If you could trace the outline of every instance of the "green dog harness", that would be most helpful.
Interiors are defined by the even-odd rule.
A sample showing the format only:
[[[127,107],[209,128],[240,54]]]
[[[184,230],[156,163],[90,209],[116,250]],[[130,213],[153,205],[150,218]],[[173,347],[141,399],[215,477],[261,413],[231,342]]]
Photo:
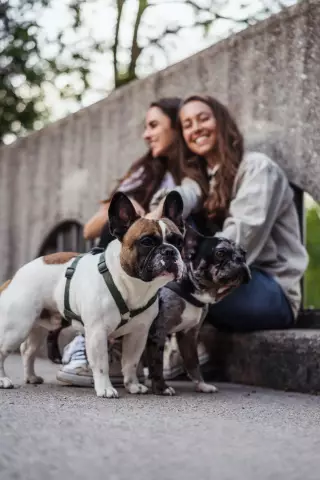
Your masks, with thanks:
[[[121,294],[115,284],[106,263],[104,250],[99,257],[98,270],[103,277],[108,289],[114,300],[119,310],[122,322],[118,328],[128,321],[129,319],[137,316],[149,308],[157,299],[158,293],[155,294],[144,306],[134,310],[130,310],[126,304]],[[64,318],[71,324],[73,319],[83,323],[82,319],[71,310],[69,298],[71,281],[77,266],[82,257],[87,254],[81,254],[76,257],[72,263],[67,269],[65,274],[66,280],[64,295]],[[94,248],[91,253],[94,254],[103,249]]]

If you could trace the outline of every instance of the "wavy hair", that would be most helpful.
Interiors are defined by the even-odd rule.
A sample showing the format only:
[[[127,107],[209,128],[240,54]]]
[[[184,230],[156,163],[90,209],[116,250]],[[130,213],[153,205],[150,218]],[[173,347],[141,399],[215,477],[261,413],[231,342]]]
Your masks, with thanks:
[[[132,190],[125,193],[131,196],[146,210],[147,210],[152,197],[159,188],[166,172],[170,171],[177,185],[181,183],[181,176],[179,156],[178,142],[174,142],[167,155],[154,158],[150,150],[133,164],[123,177],[119,180],[117,185],[109,197],[108,201],[117,190],[123,181],[131,176],[140,169],[142,170],[141,177],[141,181],[138,186],[133,188]],[[170,119],[171,127],[176,131],[178,127],[178,115],[181,99],[177,97],[165,97],[151,103],[148,108],[157,107]]]
[[[178,122],[180,151],[180,161],[182,177],[188,177],[194,179],[200,185],[203,195],[205,212],[208,217],[215,220],[227,218],[235,176],[243,157],[244,147],[243,137],[235,121],[225,106],[217,100],[210,96],[192,95],[185,99],[180,105],[179,114],[184,105],[193,101],[199,101],[204,103],[209,106],[216,120],[216,130],[217,139],[214,149],[214,154],[220,166],[215,175],[215,186],[210,193],[209,178],[207,171],[207,166],[205,158],[194,154],[187,146],[184,140],[180,121]]]

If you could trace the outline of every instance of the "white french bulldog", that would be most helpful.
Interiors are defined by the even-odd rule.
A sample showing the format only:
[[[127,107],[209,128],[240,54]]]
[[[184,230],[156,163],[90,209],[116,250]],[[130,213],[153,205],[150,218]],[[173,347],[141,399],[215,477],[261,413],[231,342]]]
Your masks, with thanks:
[[[114,195],[109,208],[110,231],[117,238],[110,243],[105,251],[105,261],[114,283],[130,311],[146,306],[160,288],[170,281],[181,278],[184,266],[180,253],[183,243],[182,200],[178,192],[172,192],[167,196],[163,209],[163,219],[156,221],[139,217],[128,197],[119,192]],[[36,353],[46,333],[60,326],[60,321],[52,322],[52,315],[59,319],[64,315],[64,302],[66,279],[65,275],[77,254],[69,252],[62,252],[38,258],[20,268],[11,281],[6,282],[0,290],[0,388],[13,388],[13,383],[4,372],[4,362],[7,356],[20,345],[24,368],[24,375],[26,383],[42,383],[43,379],[35,374],[34,365]],[[85,333],[88,359],[93,372],[95,390],[98,397],[117,397],[118,393],[112,386],[109,376],[108,353],[108,340],[120,324],[122,319],[117,305],[98,268],[99,256],[88,253],[80,258],[70,284],[69,301],[73,313],[81,317]],[[131,325],[128,333],[123,338],[122,366],[125,387],[131,393],[146,393],[148,388],[137,381],[136,369],[146,344],[149,328],[158,313],[158,299],[145,310],[129,320],[127,326]]]

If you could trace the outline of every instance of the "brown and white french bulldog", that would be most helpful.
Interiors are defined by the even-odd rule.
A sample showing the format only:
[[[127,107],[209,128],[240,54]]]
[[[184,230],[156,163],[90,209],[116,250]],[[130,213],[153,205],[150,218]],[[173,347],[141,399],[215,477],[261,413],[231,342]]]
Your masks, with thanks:
[[[122,193],[115,193],[109,208],[110,231],[117,238],[109,244],[104,253],[106,265],[117,288],[130,311],[144,307],[160,288],[170,281],[181,278],[184,266],[180,253],[183,237],[181,232],[183,203],[179,193],[171,192],[165,202],[163,212],[166,218],[156,221],[139,217],[129,199]],[[0,388],[13,388],[12,382],[3,369],[5,358],[20,345],[24,365],[25,381],[29,383],[40,383],[44,380],[35,374],[34,367],[35,354],[43,338],[43,329],[52,330],[60,326],[43,317],[44,310],[59,317],[64,315],[64,299],[66,280],[66,272],[77,254],[65,252],[37,258],[19,269],[13,278],[3,290],[0,296]],[[121,322],[121,315],[115,301],[98,268],[100,256],[89,253],[80,258],[70,284],[69,300],[72,312],[81,317],[86,334],[86,348],[89,362],[93,372],[95,390],[98,397],[117,397],[118,393],[113,387],[109,378],[108,341]],[[150,325],[158,313],[158,299],[145,310],[133,318],[129,318],[130,331],[123,339],[122,361],[125,387],[131,393],[147,393],[147,387],[139,383],[135,372],[145,346]]]
[[[205,383],[201,374],[197,351],[197,341],[200,328],[208,310],[208,306],[219,301],[243,283],[248,283],[251,277],[246,261],[245,251],[238,245],[232,241],[221,237],[205,237],[188,225],[185,238],[184,247],[182,256],[185,262],[186,270],[182,279],[174,284],[167,284],[160,292],[160,310],[158,315],[151,326],[147,343],[146,355],[150,378],[152,383],[152,390],[154,394],[172,395],[176,392],[166,384],[163,375],[163,356],[165,341],[168,334],[176,333],[176,338],[186,371],[195,384],[196,391],[209,393],[217,391],[216,387]]]

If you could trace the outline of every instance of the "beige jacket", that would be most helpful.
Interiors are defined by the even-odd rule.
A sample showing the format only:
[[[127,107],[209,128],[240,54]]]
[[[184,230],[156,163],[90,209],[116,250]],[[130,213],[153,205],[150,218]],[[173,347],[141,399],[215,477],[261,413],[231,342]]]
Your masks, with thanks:
[[[282,169],[266,155],[255,152],[248,152],[244,156],[235,179],[230,207],[230,216],[225,220],[221,234],[226,237],[240,243],[247,251],[247,257],[249,265],[257,267],[273,276],[281,286],[292,307],[295,317],[297,317],[301,301],[300,281],[308,265],[308,255],[301,241],[297,211],[295,207],[293,192]],[[197,208],[201,199],[201,193],[199,185],[193,180],[185,178],[180,187],[174,188],[181,193],[184,203],[184,216],[186,217]]]

